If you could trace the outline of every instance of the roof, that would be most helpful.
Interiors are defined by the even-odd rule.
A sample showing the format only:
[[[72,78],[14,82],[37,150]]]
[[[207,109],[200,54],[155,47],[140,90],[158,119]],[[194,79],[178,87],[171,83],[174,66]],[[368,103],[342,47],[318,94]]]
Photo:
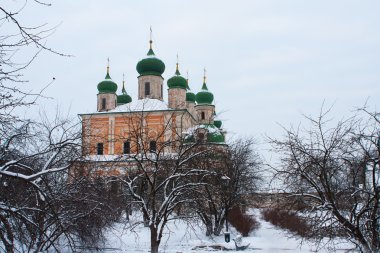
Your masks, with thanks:
[[[153,153],[149,153],[135,154],[131,153],[133,154],[123,154],[103,155],[89,155],[83,156],[81,161],[87,162],[91,161],[102,162],[133,162],[137,160],[135,159],[152,159],[156,158],[157,155]],[[161,153],[160,155],[160,159],[178,159],[178,153],[172,153],[168,152],[166,153]]]
[[[221,144],[225,144],[225,137],[222,131],[212,124],[201,124],[190,128],[184,133],[188,136],[184,138],[188,140],[192,140],[195,133],[198,129],[203,129],[207,130],[207,143]]]
[[[135,101],[133,101],[127,104],[118,105],[114,109],[106,111],[89,113],[79,114],[80,115],[99,115],[106,114],[123,113],[144,112],[162,112],[169,111],[174,112],[178,111],[187,112],[191,115],[192,119],[194,117],[189,113],[187,109],[175,109],[169,108],[168,104],[165,102],[157,99],[145,98],[143,99],[139,99]]]
[[[108,111],[109,112],[124,112],[143,111],[161,111],[174,110],[170,108],[169,108],[167,103],[163,101],[156,99],[145,98],[143,99],[139,99],[123,105],[117,106],[117,107],[113,109]]]

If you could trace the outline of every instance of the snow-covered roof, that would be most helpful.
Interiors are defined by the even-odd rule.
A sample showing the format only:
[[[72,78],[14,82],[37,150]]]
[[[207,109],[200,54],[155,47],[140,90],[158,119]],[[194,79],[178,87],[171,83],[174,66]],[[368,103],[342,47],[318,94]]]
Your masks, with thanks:
[[[116,161],[121,159],[123,157],[120,155],[86,155],[88,156],[84,156],[83,159],[85,161],[97,161],[101,162]]]
[[[157,99],[143,98],[145,99],[141,99],[133,101],[127,104],[119,105],[115,108],[111,110],[100,112],[95,112],[90,114],[106,114],[110,113],[131,112],[140,112],[145,111],[149,112],[154,111],[175,111],[175,109],[169,108],[167,103],[163,101]]]
[[[135,161],[136,157],[138,159],[144,158],[142,159],[155,159],[157,154],[153,153],[146,153],[144,154],[124,154],[104,155],[89,155],[83,156],[83,160],[86,161],[106,162],[117,161],[126,162]],[[160,156],[160,160],[167,159],[177,159],[178,157],[178,153],[174,153],[168,152],[166,153],[161,153]]]
[[[192,134],[198,129],[207,129],[208,133],[212,134],[214,133],[218,133],[220,132],[219,129],[217,129],[214,125],[208,124],[201,124],[190,128],[185,132],[188,134]]]
[[[130,102],[130,103],[117,106],[115,109],[108,111],[109,112],[114,112],[143,111],[154,111],[167,110],[171,110],[173,109],[169,108],[167,103],[163,101],[157,99],[143,98],[145,99],[141,99]]]

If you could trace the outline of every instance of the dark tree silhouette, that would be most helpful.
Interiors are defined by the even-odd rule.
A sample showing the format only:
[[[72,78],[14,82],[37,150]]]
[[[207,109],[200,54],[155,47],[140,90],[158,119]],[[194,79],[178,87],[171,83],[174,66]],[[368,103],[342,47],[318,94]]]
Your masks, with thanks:
[[[329,110],[321,112],[319,116],[315,118],[307,117],[310,125],[306,127],[302,126],[295,128],[285,129],[285,136],[281,139],[271,139],[276,152],[282,156],[279,166],[273,166],[277,177],[283,182],[286,191],[303,202],[305,207],[303,217],[308,216],[313,237],[320,240],[327,237],[331,239],[337,236],[344,237],[356,244],[358,248],[365,252],[376,252],[380,251],[379,232],[379,217],[380,213],[379,206],[380,187],[379,182],[379,132],[380,128],[379,113],[371,112],[364,108],[359,110],[357,114],[346,120],[338,121],[335,125],[328,115]]]

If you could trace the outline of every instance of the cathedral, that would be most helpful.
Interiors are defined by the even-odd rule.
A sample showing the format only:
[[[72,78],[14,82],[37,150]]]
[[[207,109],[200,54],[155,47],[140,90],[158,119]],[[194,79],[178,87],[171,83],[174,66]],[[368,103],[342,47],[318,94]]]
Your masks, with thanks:
[[[97,108],[95,113],[80,114],[82,121],[82,135],[83,157],[110,161],[116,157],[140,154],[155,153],[175,154],[178,150],[178,144],[172,144],[174,140],[181,140],[185,143],[199,143],[221,147],[225,146],[225,132],[222,128],[222,122],[216,119],[215,105],[213,103],[214,97],[206,85],[206,74],[204,74],[203,83],[200,91],[195,94],[191,91],[188,80],[181,75],[178,62],[173,76],[167,80],[165,88],[163,75],[165,68],[164,62],[155,56],[152,46],[152,40],[150,40],[150,47],[146,56],[136,64],[138,75],[138,98],[132,98],[126,90],[124,79],[120,91],[118,86],[111,78],[109,65],[108,63],[106,77],[97,86]],[[163,94],[167,87],[169,101],[164,101]]]

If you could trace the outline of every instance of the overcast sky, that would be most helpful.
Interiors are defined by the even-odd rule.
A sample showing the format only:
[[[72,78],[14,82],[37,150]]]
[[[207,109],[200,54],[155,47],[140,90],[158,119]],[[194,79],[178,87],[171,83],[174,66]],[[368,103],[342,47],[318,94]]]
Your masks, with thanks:
[[[149,1],[103,0],[67,0],[52,2],[52,7],[45,7],[32,3],[28,4],[23,13],[23,21],[32,24],[48,23],[52,26],[58,25],[55,33],[48,38],[47,45],[61,52],[73,55],[75,57],[61,57],[43,52],[25,74],[31,89],[37,90],[55,77],[55,83],[44,92],[55,100],[40,100],[40,105],[50,110],[56,103],[65,111],[70,110],[71,114],[94,112],[96,107],[97,84],[105,77],[107,57],[110,58],[111,78],[119,84],[119,93],[121,89],[122,73],[126,74],[126,89],[133,99],[137,99],[137,79],[136,64],[148,52],[149,26],[153,27],[154,50],[157,56],[164,61],[166,68],[164,75],[165,81],[174,74],[177,52],[180,60],[180,71],[185,75],[189,70],[190,86],[195,93],[201,89],[203,68],[207,68],[208,88],[214,93],[216,109],[230,135],[254,136],[261,139],[263,135],[277,136],[281,134],[280,124],[287,126],[302,122],[302,114],[317,115],[324,100],[327,106],[335,105],[331,116],[341,117],[347,115],[356,107],[361,106],[369,99],[368,104],[374,109],[379,106],[380,84],[380,0],[336,0],[244,0],[225,1],[185,0],[153,0]],[[7,4],[17,5],[23,2],[6,0]]]

